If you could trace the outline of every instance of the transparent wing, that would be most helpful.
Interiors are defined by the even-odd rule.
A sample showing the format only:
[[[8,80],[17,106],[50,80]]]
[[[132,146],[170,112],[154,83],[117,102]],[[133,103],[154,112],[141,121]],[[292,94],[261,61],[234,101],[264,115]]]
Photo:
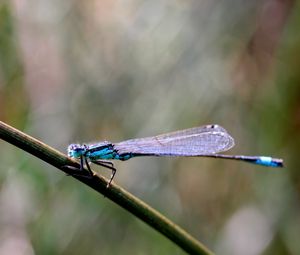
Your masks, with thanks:
[[[145,155],[166,156],[199,156],[208,154],[212,154],[227,150],[234,146],[234,139],[229,135],[225,129],[217,125],[207,125],[205,126],[197,127],[151,137],[137,139],[133,139],[121,142],[114,145],[119,154],[129,153]]]

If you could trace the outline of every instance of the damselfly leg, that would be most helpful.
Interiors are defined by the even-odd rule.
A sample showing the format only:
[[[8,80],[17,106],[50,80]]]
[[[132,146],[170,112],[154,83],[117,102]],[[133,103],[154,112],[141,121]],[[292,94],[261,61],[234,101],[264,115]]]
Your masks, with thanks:
[[[68,173],[67,175],[75,176],[79,176],[84,177],[91,179],[93,176],[94,175],[89,165],[89,163],[86,157],[82,156],[80,156],[80,166],[79,168],[72,166],[67,165],[63,166],[63,168],[71,170],[77,172]],[[84,167],[84,163],[85,164],[88,171],[88,174],[86,174],[86,171]]]
[[[111,170],[112,172],[111,177],[107,185],[107,188],[109,188],[109,186],[110,186],[113,179],[116,173],[116,169],[113,164],[112,162],[108,161],[99,160],[97,161],[92,161],[93,163],[107,168]]]

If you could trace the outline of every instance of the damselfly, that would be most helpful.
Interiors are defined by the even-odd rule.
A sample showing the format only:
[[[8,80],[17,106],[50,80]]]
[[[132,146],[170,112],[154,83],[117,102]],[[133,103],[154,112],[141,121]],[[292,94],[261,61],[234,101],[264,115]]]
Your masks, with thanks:
[[[84,169],[85,164],[91,177],[93,174],[89,166],[89,162],[111,169],[112,173],[108,186],[109,186],[115,176],[116,170],[112,162],[106,161],[115,159],[124,161],[137,156],[173,156],[196,157],[209,157],[244,161],[270,167],[283,167],[283,160],[275,158],[263,156],[226,155],[216,153],[226,151],[234,146],[234,139],[229,135],[225,129],[218,125],[207,125],[173,132],[151,137],[127,140],[119,143],[113,143],[106,141],[93,144],[72,144],[68,146],[68,156],[72,158],[80,159],[80,170]]]

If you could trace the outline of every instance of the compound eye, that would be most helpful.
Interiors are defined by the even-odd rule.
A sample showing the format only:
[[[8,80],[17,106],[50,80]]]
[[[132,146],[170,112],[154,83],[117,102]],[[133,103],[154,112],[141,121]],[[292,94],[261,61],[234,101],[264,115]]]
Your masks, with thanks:
[[[84,150],[80,144],[71,144],[70,146],[69,144],[68,151],[68,156],[75,158],[79,158],[82,154]]]
[[[73,149],[74,151],[77,147],[77,145],[73,144],[71,146],[72,151]]]

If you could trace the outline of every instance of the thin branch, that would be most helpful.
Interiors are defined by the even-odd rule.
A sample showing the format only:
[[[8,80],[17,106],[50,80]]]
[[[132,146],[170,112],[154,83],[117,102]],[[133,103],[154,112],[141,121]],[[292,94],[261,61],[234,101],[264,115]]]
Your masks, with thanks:
[[[161,233],[188,253],[193,254],[214,254],[202,244],[178,226],[165,217],[145,203],[117,185],[113,184],[107,189],[106,187],[107,181],[104,177],[95,174],[92,179],[73,175],[72,177],[87,185],[111,200],[131,213]],[[65,168],[66,165],[70,166],[79,167],[78,162],[67,157],[63,154],[47,145],[32,137],[0,121],[0,138],[39,158],[44,161],[68,174],[71,174],[72,170]]]

